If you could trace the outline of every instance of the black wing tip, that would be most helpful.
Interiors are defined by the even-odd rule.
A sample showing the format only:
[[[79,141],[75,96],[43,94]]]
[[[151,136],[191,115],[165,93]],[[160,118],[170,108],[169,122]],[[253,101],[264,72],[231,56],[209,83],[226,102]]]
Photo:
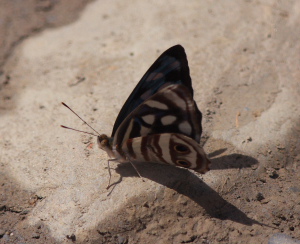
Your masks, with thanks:
[[[175,45],[171,47],[164,52],[165,53],[169,52],[176,53],[182,52],[185,53],[185,50],[183,46],[179,44]]]
[[[164,52],[162,53],[158,59],[164,56],[165,55],[173,57],[179,60],[180,60],[181,64],[182,67],[186,66],[187,68],[188,66],[187,56],[184,47],[179,44],[176,45],[171,47]],[[188,70],[184,71],[187,72],[187,71]]]
[[[180,44],[176,44],[178,45],[174,45],[173,47],[170,48],[177,48],[184,49],[184,47]]]

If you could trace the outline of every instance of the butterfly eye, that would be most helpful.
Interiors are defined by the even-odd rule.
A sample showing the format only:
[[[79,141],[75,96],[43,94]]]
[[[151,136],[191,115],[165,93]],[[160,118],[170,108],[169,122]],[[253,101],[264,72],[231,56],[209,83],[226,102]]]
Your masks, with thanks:
[[[108,141],[109,140],[105,139],[101,141],[101,145],[102,147],[106,147],[108,145]]]
[[[187,161],[183,160],[176,160],[176,164],[179,166],[187,168],[190,167],[191,164]]]
[[[97,137],[97,142],[99,147],[102,149],[106,148],[109,143],[108,138],[106,135],[101,135]]]
[[[189,152],[189,148],[187,146],[180,144],[178,144],[174,146],[174,150],[180,153],[185,153]]]

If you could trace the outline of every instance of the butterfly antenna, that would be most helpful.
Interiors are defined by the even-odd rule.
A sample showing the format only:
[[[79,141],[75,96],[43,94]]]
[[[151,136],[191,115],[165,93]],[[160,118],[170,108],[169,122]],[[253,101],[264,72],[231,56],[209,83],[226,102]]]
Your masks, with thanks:
[[[62,125],[61,126],[62,128],[67,129],[68,129],[79,132],[92,135],[97,137],[98,135],[92,133],[79,130],[72,128]]]
[[[63,102],[62,101],[62,105],[64,105],[66,107],[72,112],[82,121],[95,132],[99,135],[101,134],[98,132],[92,127],[83,119],[74,111],[67,105]],[[98,135],[95,135],[92,133],[82,131],[71,128],[61,125],[61,127],[66,128],[64,129],[69,129],[80,132],[93,135],[96,136]]]

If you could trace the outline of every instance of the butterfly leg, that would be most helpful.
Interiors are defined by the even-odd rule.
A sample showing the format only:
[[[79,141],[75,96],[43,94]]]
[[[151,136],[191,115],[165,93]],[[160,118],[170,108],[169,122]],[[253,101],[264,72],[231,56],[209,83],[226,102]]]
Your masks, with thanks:
[[[109,177],[109,181],[107,186],[106,189],[109,189],[111,185],[110,183],[111,181],[111,172],[110,165],[110,161],[117,161],[117,159],[108,159],[107,161],[108,169]]]
[[[122,181],[122,177],[121,175],[118,181],[113,183],[110,185],[109,185],[108,189],[111,187],[113,187],[111,191],[106,195],[109,196],[110,196],[117,184],[118,184]]]
[[[133,167],[139,176],[142,180],[144,183],[145,181],[141,175],[140,174],[136,167],[133,163],[134,162],[129,161],[130,163]]]

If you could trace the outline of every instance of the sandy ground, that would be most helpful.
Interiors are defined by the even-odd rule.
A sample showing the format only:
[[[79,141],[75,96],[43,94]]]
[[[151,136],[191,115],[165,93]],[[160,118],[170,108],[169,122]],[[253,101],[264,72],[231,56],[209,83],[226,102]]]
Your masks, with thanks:
[[[300,58],[300,2],[296,0],[278,2],[274,0],[256,1],[133,1],[102,1],[90,2],[84,9],[85,1],[78,1],[71,7],[58,1],[28,1],[26,7],[23,2],[2,1],[0,29],[1,38],[0,115],[1,156],[0,160],[0,243],[234,243],[265,243],[278,232],[300,240],[300,110]],[[203,176],[180,168],[151,164],[137,166],[145,182],[140,179],[129,164],[113,164],[113,181],[121,180],[112,190],[106,190],[108,175],[106,165],[107,155],[97,148],[94,137],[64,130],[58,126],[62,124],[84,130],[89,130],[78,119],[60,104],[63,100],[102,133],[110,134],[116,117],[124,102],[146,70],[163,51],[175,44],[183,45],[187,54],[197,103],[204,116],[202,144],[212,161],[211,171]]]

